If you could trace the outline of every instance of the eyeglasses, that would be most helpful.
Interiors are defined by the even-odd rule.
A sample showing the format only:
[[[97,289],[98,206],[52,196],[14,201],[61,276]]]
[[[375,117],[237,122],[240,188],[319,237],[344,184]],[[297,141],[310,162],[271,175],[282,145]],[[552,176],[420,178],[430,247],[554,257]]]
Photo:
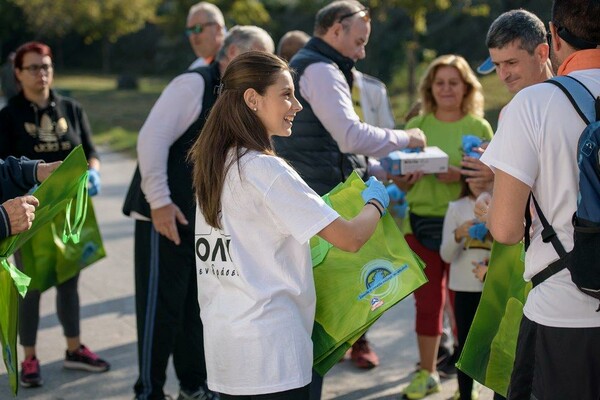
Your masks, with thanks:
[[[211,22],[207,22],[203,24],[195,24],[194,26],[186,28],[185,33],[187,37],[191,36],[193,34],[199,34],[203,31],[205,27],[213,25],[218,25],[218,23],[213,21]]]
[[[46,73],[48,73],[53,70],[53,65],[51,64],[32,64],[28,66],[24,66],[19,69],[23,70],[27,70],[30,74],[35,76],[36,75],[42,70]]]
[[[338,20],[340,23],[345,19],[349,18],[355,15],[359,15],[357,16],[362,19],[366,22],[368,22],[371,20],[369,8],[365,8],[351,13],[349,13],[341,16]]]

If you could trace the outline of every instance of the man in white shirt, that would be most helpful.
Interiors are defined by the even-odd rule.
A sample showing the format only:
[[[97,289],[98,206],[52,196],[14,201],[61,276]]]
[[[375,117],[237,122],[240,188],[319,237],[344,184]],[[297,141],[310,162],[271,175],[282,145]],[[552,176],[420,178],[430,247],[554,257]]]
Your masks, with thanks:
[[[573,248],[573,228],[571,220],[576,209],[578,186],[577,143],[585,124],[562,91],[554,85],[540,84],[522,89],[505,109],[497,132],[481,159],[495,171],[494,193],[487,214],[488,226],[495,240],[509,244],[518,243],[523,237],[524,212],[530,191],[535,197],[567,252]],[[516,360],[511,381],[508,398],[530,398],[529,394],[517,393],[519,388],[514,386],[521,374],[530,374],[529,369],[533,369],[533,383],[531,398],[544,399],[596,399],[600,397],[600,383],[597,378],[600,367],[600,313],[596,312],[598,301],[580,291],[572,281],[568,269],[564,269],[542,282],[529,293],[525,306],[517,346],[517,354],[527,346],[534,346],[534,356],[526,360]],[[552,7],[551,38],[551,56],[553,65],[558,66],[558,75],[568,75],[581,81],[596,98],[600,94],[600,4],[597,0],[555,0]],[[551,244],[543,242],[539,218],[534,218],[531,244],[526,254],[524,278],[529,280],[557,259],[558,255]],[[529,338],[526,345],[523,338]]]
[[[214,59],[222,45],[226,31],[223,14],[217,6],[208,2],[202,1],[192,6],[188,13],[185,33],[197,58],[188,69],[191,70],[201,66],[210,64]]]
[[[236,55],[252,50],[274,52],[273,40],[264,30],[255,26],[236,26],[229,31],[214,63],[182,74],[172,80],[164,90],[152,109],[139,134],[137,149],[139,166],[128,193],[123,210],[125,214],[136,218],[135,237],[135,270],[139,376],[134,388],[138,400],[164,399],[165,370],[171,353],[180,386],[179,400],[197,399],[210,400],[218,398],[206,388],[206,369],[204,360],[203,333],[198,304],[194,243],[195,202],[192,186],[192,166],[186,162],[187,152],[197,137],[216,98],[222,73]]]

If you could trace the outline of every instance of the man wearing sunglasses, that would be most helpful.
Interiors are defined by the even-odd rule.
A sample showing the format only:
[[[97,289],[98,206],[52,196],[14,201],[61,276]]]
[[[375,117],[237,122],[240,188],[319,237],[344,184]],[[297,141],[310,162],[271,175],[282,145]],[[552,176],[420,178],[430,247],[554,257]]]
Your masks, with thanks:
[[[314,36],[292,59],[290,64],[297,72],[294,80],[297,98],[305,109],[295,117],[292,136],[283,138],[274,138],[274,144],[278,154],[290,162],[311,188],[321,195],[328,192],[339,183],[344,181],[355,169],[365,180],[372,174],[387,182],[387,175],[376,160],[368,161],[367,157],[384,157],[392,151],[408,147],[424,147],[426,138],[420,129],[396,130],[371,125],[362,121],[354,108],[351,89],[354,83],[353,69],[355,61],[364,58],[371,29],[370,10],[355,0],[338,0],[327,5],[318,11],[315,18]],[[353,359],[367,355],[368,359],[361,360],[361,365],[372,367],[378,364],[377,356],[369,347],[365,339],[360,339]],[[322,380],[314,373],[311,385],[311,400],[320,398]]]
[[[203,1],[192,6],[189,10],[186,25],[185,33],[197,58],[189,67],[190,70],[209,64],[214,60],[217,53],[222,46],[226,30],[223,15],[219,8],[213,4]]]
[[[405,131],[377,127],[362,122],[353,107],[351,92],[354,80],[352,70],[355,60],[363,58],[371,29],[369,10],[356,0],[341,0],[330,3],[318,12],[315,19],[314,36],[292,59],[290,65],[298,72],[295,78],[296,94],[304,109],[295,119],[292,136],[284,138],[275,138],[275,146],[279,154],[287,159],[313,189],[322,196],[348,177],[354,169],[365,178],[369,175],[376,175],[380,178],[387,180],[382,168],[375,162],[367,172],[367,157],[384,157],[392,151],[408,147],[421,147],[425,145],[425,138],[421,130],[413,129]]]

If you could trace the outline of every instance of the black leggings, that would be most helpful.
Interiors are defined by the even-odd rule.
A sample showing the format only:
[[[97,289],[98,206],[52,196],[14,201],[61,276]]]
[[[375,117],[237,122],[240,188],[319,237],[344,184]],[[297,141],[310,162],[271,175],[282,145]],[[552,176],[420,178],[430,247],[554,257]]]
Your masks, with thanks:
[[[306,386],[301,388],[293,389],[287,391],[267,394],[253,395],[245,395],[237,396],[224,394],[220,394],[220,399],[223,400],[309,400],[309,385]]]
[[[461,353],[472,323],[481,297],[481,292],[455,292],[455,315],[459,346],[458,350]],[[458,385],[461,399],[471,399],[473,379],[460,370],[457,370]]]
[[[56,286],[56,310],[58,318],[63,328],[63,333],[65,337],[72,338],[80,336],[80,310],[78,290],[78,283],[79,273],[77,275]],[[33,348],[36,344],[37,333],[40,319],[39,311],[41,292],[38,290],[29,290],[24,298],[19,297],[19,333],[20,345]],[[14,256],[16,265],[22,270],[22,264],[20,253],[16,252]]]

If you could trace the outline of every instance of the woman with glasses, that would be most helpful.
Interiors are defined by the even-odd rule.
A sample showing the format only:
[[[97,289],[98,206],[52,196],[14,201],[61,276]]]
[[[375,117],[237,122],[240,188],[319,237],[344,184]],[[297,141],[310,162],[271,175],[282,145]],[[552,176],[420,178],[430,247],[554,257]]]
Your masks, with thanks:
[[[100,190],[99,158],[91,139],[91,129],[85,112],[75,100],[61,96],[52,89],[54,69],[51,50],[47,45],[39,42],[28,42],[17,49],[14,61],[15,76],[20,84],[22,90],[9,100],[7,106],[0,111],[0,158],[25,156],[31,159],[41,159],[47,162],[62,161],[77,145],[82,145],[89,164],[89,193],[92,197]],[[64,364],[65,368],[99,372],[107,371],[111,366],[81,343],[79,313],[78,274],[57,286],[57,295],[56,299],[57,313],[66,338],[67,348]],[[20,382],[23,387],[37,387],[43,384],[39,362],[36,356],[36,338],[39,321],[40,290],[29,290],[19,306],[19,335],[25,358],[21,366]],[[15,256],[17,265],[22,269],[22,264],[18,252]]]

